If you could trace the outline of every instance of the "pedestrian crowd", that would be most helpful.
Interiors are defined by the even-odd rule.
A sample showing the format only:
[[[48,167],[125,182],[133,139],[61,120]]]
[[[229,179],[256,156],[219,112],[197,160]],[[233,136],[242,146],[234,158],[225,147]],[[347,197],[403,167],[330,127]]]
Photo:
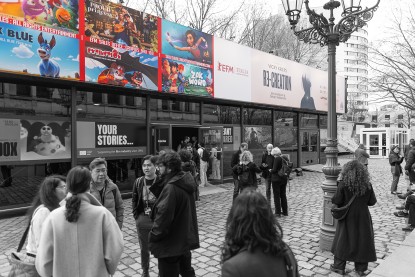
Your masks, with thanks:
[[[28,213],[28,226],[19,246],[19,252],[27,236],[26,254],[12,252],[13,258],[33,267],[35,274],[29,276],[110,276],[114,274],[120,261],[124,245],[122,230],[124,215],[124,204],[118,187],[108,176],[106,159],[96,157],[88,167],[77,166],[71,169],[67,176],[53,175],[44,179]],[[247,143],[242,143],[232,157],[231,166],[234,184],[233,201],[225,226],[225,236],[221,255],[222,276],[299,276],[297,262],[290,248],[283,240],[283,231],[277,219],[289,215],[287,188],[293,165],[288,156],[283,154],[279,148],[268,144],[257,165]],[[132,196],[132,212],[135,220],[141,256],[141,276],[149,277],[151,255],[158,260],[158,277],[196,276],[192,263],[192,250],[200,248],[196,203],[199,199],[199,186],[206,186],[207,180],[203,157],[205,149],[203,143],[198,143],[199,147],[196,152],[192,144],[185,142],[179,151],[163,150],[156,156],[148,155],[143,158],[141,164],[144,175],[134,180]],[[376,255],[372,220],[368,207],[376,204],[376,197],[367,168],[369,156],[361,144],[355,153],[356,158],[343,166],[337,182],[337,189],[331,200],[334,207],[347,209],[346,216],[338,220],[332,250],[334,261],[330,268],[334,272],[345,275],[346,262],[353,262],[357,276],[364,276],[370,262],[376,261]],[[401,217],[409,217],[408,226],[403,229],[410,232],[415,226],[415,197],[410,184],[406,193],[398,194],[397,189],[400,176],[405,172],[411,184],[415,181],[415,141],[411,140],[402,157],[398,146],[392,149],[389,158],[392,176],[391,193],[403,199],[404,203],[394,215]],[[262,177],[265,181],[265,197],[257,189]],[[401,167],[402,160],[406,160],[405,168]],[[274,211],[272,211],[271,197],[274,201]],[[200,159],[195,159],[196,153]]]

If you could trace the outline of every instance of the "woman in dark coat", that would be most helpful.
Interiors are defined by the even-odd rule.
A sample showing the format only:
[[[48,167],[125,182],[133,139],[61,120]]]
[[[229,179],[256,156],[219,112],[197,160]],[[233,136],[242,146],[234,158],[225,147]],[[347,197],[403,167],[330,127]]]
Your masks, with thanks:
[[[253,156],[251,152],[246,150],[246,151],[242,152],[241,156],[240,157],[240,162],[239,164],[234,166],[232,170],[234,174],[239,177],[238,178],[239,182],[238,183],[239,187],[239,191],[241,191],[246,188],[250,187],[254,187],[256,189],[258,186],[257,173],[261,173],[261,169],[253,162]],[[243,172],[248,172],[249,174],[248,180],[244,180],[240,177],[245,173]]]
[[[389,156],[389,162],[391,166],[391,171],[393,178],[391,186],[391,193],[393,194],[397,194],[397,187],[399,182],[400,176],[401,175],[403,171],[401,165],[403,161],[404,157],[399,156],[400,148],[397,146],[393,146],[391,149]]]
[[[288,176],[280,176],[278,173],[282,167],[282,162],[288,162],[285,157],[281,156],[281,151],[277,146],[270,152],[274,157],[273,167],[270,171],[271,175],[272,188],[274,197],[275,213],[276,217],[281,217],[281,208],[283,216],[288,216],[288,206],[287,202],[286,189],[288,180]]]
[[[339,207],[345,206],[354,195],[357,196],[351,205],[348,213],[345,219],[338,221],[335,236],[333,242],[331,251],[334,255],[334,263],[331,267],[331,270],[340,274],[344,274],[346,261],[353,261],[355,265],[355,271],[359,276],[363,276],[368,267],[368,262],[372,262],[377,260],[376,255],[372,219],[369,211],[368,206],[373,206],[377,201],[372,187],[369,180],[369,175],[365,166],[356,160],[352,160],[344,165],[339,179],[337,190],[331,201]]]
[[[222,250],[222,277],[250,277],[254,276],[263,277],[272,277],[276,276],[283,277],[290,276],[295,277],[299,276],[297,264],[294,255],[289,247],[282,241],[282,229],[273,215],[270,206],[265,198],[260,192],[256,192],[254,188],[247,188],[236,198],[227,219],[225,241]]]

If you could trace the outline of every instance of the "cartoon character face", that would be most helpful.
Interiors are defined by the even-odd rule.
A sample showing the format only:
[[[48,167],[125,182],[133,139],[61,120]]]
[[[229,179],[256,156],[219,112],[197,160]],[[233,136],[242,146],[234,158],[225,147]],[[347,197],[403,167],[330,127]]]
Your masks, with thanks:
[[[141,72],[135,72],[132,78],[133,83],[139,86],[141,86],[143,80],[143,76]]]
[[[39,57],[43,60],[46,60],[50,58],[52,48],[55,46],[56,42],[55,38],[53,35],[49,44],[46,39],[45,41],[44,39],[41,32],[38,37],[38,41],[40,46],[41,47],[37,49]]]
[[[24,13],[26,17],[26,15],[34,17],[39,15],[43,13],[44,12],[46,12],[47,2],[46,0],[23,0],[21,5]]]
[[[112,74],[114,77],[114,79],[120,81],[124,79],[124,68],[122,66],[115,64],[114,63],[111,67],[110,74]]]
[[[56,18],[60,24],[67,23],[71,20],[71,16],[69,12],[65,9],[64,8],[60,8],[56,10]]]
[[[49,126],[46,125],[42,127],[40,131],[43,138],[44,135],[45,136],[51,136],[52,134],[52,128]]]
[[[20,124],[20,139],[26,138],[28,135],[28,130]]]
[[[194,44],[194,38],[192,34],[187,34],[186,37],[187,44],[190,46],[193,46]]]
[[[177,73],[177,66],[176,65],[172,65],[171,68],[171,73],[173,74]]]

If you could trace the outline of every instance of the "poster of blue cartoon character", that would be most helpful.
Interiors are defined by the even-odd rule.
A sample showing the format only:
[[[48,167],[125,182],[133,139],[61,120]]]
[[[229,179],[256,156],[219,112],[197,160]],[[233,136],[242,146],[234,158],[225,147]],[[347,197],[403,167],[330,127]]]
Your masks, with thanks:
[[[60,78],[79,79],[79,41],[75,38],[67,37],[48,33],[4,23],[0,23],[0,52],[2,57],[0,60],[0,70],[11,71],[21,73],[38,75],[46,77]]]
[[[168,55],[195,61],[211,65],[213,52],[212,43],[213,37],[210,35],[166,20],[162,20],[162,54]]]

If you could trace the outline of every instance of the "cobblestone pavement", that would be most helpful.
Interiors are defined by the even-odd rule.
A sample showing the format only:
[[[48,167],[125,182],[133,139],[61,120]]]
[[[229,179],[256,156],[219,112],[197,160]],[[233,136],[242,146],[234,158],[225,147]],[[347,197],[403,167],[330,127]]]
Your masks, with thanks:
[[[296,255],[302,276],[331,276],[335,277],[340,275],[330,272],[329,268],[333,258],[331,252],[323,252],[319,250],[319,237],[322,209],[322,195],[321,184],[324,178],[323,173],[313,172],[305,172],[303,177],[295,177],[290,183],[290,192],[288,192],[289,216],[280,219],[284,234],[284,239],[290,246]],[[197,205],[201,247],[193,252],[193,264],[196,270],[196,276],[220,277],[220,249],[224,236],[224,226],[231,203],[233,184],[224,184],[220,186],[225,188],[226,192],[207,195],[202,196]],[[370,159],[369,168],[378,203],[370,209],[374,223],[376,247],[378,262],[368,264],[371,271],[397,248],[408,234],[400,230],[405,224],[403,218],[397,218],[392,214],[396,206],[403,202],[395,196],[390,194],[390,185],[392,177],[387,159]],[[139,246],[134,221],[131,214],[131,199],[125,200],[126,211],[125,224],[123,228],[125,248],[116,276],[141,276]],[[0,220],[0,275],[6,276],[10,268],[7,261],[5,252],[16,247],[26,224],[24,217],[13,218]],[[157,276],[157,260],[151,257],[151,276]],[[407,181],[402,177],[399,184],[398,190],[405,191]],[[353,264],[348,262],[347,269],[353,269]],[[264,192],[263,184],[259,189]],[[342,164],[346,161],[340,160]]]

